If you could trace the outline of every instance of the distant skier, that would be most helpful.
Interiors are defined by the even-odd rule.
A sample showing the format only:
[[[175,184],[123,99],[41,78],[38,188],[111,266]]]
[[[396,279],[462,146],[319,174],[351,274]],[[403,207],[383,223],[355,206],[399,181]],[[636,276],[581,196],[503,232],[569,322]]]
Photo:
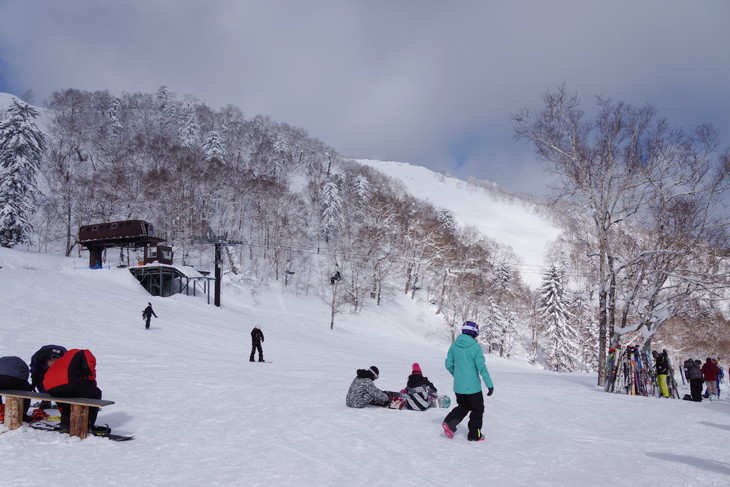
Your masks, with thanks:
[[[149,305],[143,310],[142,315],[143,319],[145,319],[145,328],[149,330],[150,326],[151,317],[154,316],[157,318],[157,316],[152,308],[151,302],[147,304]]]
[[[390,396],[375,386],[374,382],[379,376],[379,370],[375,365],[367,369],[358,369],[356,372],[356,377],[352,382],[346,396],[346,406],[354,408],[363,408],[368,405],[382,406],[387,405],[390,400]]]
[[[449,438],[453,438],[458,424],[470,413],[468,426],[469,430],[467,438],[470,441],[481,441],[485,439],[481,431],[483,419],[484,405],[484,400],[481,388],[480,375],[488,389],[488,396],[493,395],[494,387],[486,365],[484,355],[480,345],[476,340],[480,329],[476,323],[467,320],[462,327],[462,333],[449,348],[445,362],[445,366],[454,378],[454,390],[456,397],[457,405],[446,417],[442,425],[445,433]]]
[[[250,361],[254,363],[255,352],[258,351],[259,357],[258,362],[264,362],[263,354],[261,345],[264,341],[264,335],[262,331],[256,325],[251,332],[252,343],[252,347],[250,357]]]

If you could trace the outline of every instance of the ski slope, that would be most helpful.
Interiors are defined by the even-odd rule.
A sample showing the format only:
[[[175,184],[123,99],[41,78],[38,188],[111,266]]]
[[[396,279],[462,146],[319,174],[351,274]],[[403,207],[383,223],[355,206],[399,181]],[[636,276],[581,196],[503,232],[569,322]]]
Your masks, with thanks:
[[[379,308],[370,307],[359,316],[341,314],[330,331],[328,309],[316,298],[296,298],[271,289],[236,288],[224,283],[221,309],[207,304],[205,296],[150,297],[126,269],[82,269],[86,261],[0,248],[0,356],[17,355],[27,360],[45,343],[89,349],[97,356],[99,387],[116,404],[100,411],[98,423],[108,423],[116,433],[137,435],[134,441],[118,444],[95,436],[83,440],[27,428],[9,431],[0,426],[0,464],[3,485],[18,487],[50,483],[60,486],[388,486],[432,485],[563,486],[602,485],[722,486],[730,481],[730,404],[725,383],[722,401],[702,403],[607,394],[595,386],[596,375],[554,373],[486,355],[496,392],[486,400],[484,431],[487,442],[467,442],[465,422],[451,441],[444,436],[440,425],[447,410],[400,411],[377,408],[351,409],[344,406],[346,391],[357,369],[377,365],[382,373],[376,385],[385,390],[401,390],[414,362],[419,362],[426,376],[443,392],[454,398],[449,373],[442,367],[449,341],[437,316],[407,297]],[[256,323],[264,330],[264,356],[273,363],[249,363],[250,331]],[[159,316],[146,331],[140,313],[149,300]]]
[[[511,248],[520,261],[512,263],[520,273],[525,283],[535,289],[540,285],[546,268],[545,255],[549,245],[559,237],[561,230],[539,215],[532,203],[511,202],[497,196],[485,189],[465,181],[439,174],[424,167],[400,162],[359,159],[355,162],[370,166],[400,181],[412,196],[429,202],[438,209],[444,209],[452,212],[459,224],[473,226],[485,236]]]

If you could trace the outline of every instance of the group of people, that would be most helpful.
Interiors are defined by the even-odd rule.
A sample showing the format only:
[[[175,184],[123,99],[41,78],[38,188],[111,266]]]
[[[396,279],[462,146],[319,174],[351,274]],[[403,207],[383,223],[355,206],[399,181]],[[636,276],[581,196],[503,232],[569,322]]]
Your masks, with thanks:
[[[690,384],[690,393],[689,398],[685,395],[685,399],[691,400],[697,402],[701,402],[704,397],[711,400],[720,398],[721,389],[720,385],[724,377],[724,373],[719,358],[715,358],[707,357],[704,364],[698,359],[689,358],[684,363],[684,370],[685,376]],[[706,387],[704,394],[702,393],[703,383]],[[728,371],[730,375],[730,368]]]
[[[55,398],[74,397],[101,399],[102,392],[96,385],[96,358],[89,350],[81,349],[68,350],[64,347],[56,345],[44,345],[32,356],[29,367],[24,360],[16,356],[0,357],[0,389],[10,390],[35,391],[49,394]],[[23,405],[23,420],[30,423],[48,416],[44,410],[51,407],[50,401],[42,401],[32,414],[28,414],[30,407],[30,399],[25,399]],[[56,401],[61,417],[58,430],[62,432],[69,432],[71,408],[62,402]],[[107,427],[97,427],[95,424],[99,408],[89,408],[88,424],[90,432],[109,431]],[[0,416],[4,421],[4,406],[0,397]]]
[[[495,390],[487,367],[483,351],[476,339],[480,330],[476,323],[467,320],[461,328],[462,333],[449,348],[444,365],[454,379],[454,390],[456,397],[457,406],[448,413],[441,425],[447,437],[453,438],[459,423],[469,414],[467,440],[472,441],[483,441],[485,438],[482,432],[484,405],[484,398],[481,386],[482,380],[488,389],[487,396],[491,396]],[[419,363],[414,363],[404,391],[397,393],[381,390],[373,383],[379,376],[379,368],[373,365],[367,369],[358,369],[348,391],[345,402],[348,407],[361,408],[368,405],[385,406],[395,397],[407,396],[410,409],[424,410],[431,405],[438,390],[423,374]]]

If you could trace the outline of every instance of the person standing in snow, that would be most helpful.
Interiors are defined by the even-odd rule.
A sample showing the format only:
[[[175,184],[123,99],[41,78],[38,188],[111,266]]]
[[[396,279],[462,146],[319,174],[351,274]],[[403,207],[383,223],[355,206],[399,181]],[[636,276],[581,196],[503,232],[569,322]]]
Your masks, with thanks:
[[[421,368],[418,363],[413,363],[412,367],[412,371],[407,380],[406,388],[401,392],[404,394],[408,408],[422,411],[431,406],[437,393],[437,389],[427,378],[423,376]]]
[[[12,390],[31,391],[33,387],[28,383],[29,371],[28,365],[20,358],[16,356],[8,356],[6,357],[0,357],[0,389]],[[30,399],[23,399],[23,416],[25,421],[29,423],[30,419],[26,414],[30,406]],[[0,397],[0,419],[4,420],[4,405]]]
[[[702,386],[704,381],[702,372],[700,368],[701,361],[696,361],[691,358],[684,362],[685,376],[690,383],[690,394],[694,402],[702,402]]]
[[[447,415],[442,424],[443,429],[447,437],[453,438],[459,423],[470,413],[467,440],[472,441],[481,441],[485,439],[481,431],[483,419],[484,405],[484,398],[482,393],[480,375],[488,389],[487,396],[491,396],[495,390],[485,362],[483,351],[476,339],[480,330],[476,323],[467,320],[462,327],[462,333],[449,348],[445,362],[445,367],[454,378],[454,391],[456,396],[457,406]]]
[[[368,405],[383,406],[387,404],[390,400],[390,396],[379,389],[374,385],[374,381],[379,377],[379,370],[375,365],[367,369],[358,369],[356,373],[356,377],[352,382],[346,396],[346,406],[354,408],[362,408]]]
[[[152,307],[151,303],[148,302],[148,306],[144,309],[142,313],[143,319],[145,319],[145,328],[149,330],[150,326],[151,317],[154,316],[157,318],[157,316],[153,310]]]
[[[721,396],[721,387],[720,387],[724,377],[724,374],[720,359],[718,356],[715,360],[714,358],[713,361],[717,367],[718,371],[717,380],[716,379],[717,387],[717,392],[718,400]]]
[[[668,365],[667,353],[665,349],[660,355],[656,350],[651,353],[655,361],[655,366],[657,378],[657,381],[661,396],[667,398],[669,397],[669,390],[667,385]]]
[[[717,390],[717,386],[718,366],[708,357],[700,370],[702,371],[707,389],[707,396],[711,401],[714,396],[719,399]]]
[[[254,363],[255,352],[258,351],[259,357],[258,362],[264,362],[263,354],[261,345],[264,341],[264,335],[258,326],[255,326],[251,332],[252,343],[252,347],[249,360]]]

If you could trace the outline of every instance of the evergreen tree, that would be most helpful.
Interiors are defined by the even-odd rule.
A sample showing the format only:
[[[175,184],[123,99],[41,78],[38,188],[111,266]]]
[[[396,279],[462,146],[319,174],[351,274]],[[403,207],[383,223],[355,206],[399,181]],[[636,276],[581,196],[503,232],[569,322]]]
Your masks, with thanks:
[[[45,139],[34,120],[40,115],[34,108],[16,99],[7,110],[8,118],[0,122],[0,246],[11,247],[18,244],[29,243],[32,230],[31,217],[33,213],[33,200],[36,190],[35,181],[36,175],[39,170],[42,154],[45,148]]]
[[[202,147],[204,152],[206,161],[211,162],[216,161],[223,164],[226,151],[223,145],[223,139],[218,131],[210,131],[207,135]]]
[[[331,237],[336,233],[340,226],[342,218],[342,200],[337,182],[333,181],[329,181],[323,186],[322,203],[322,218],[321,229],[327,243]]]
[[[547,323],[547,334],[554,367],[559,371],[571,371],[575,370],[577,350],[576,339],[577,335],[570,323],[571,315],[567,308],[567,302],[563,282],[564,277],[554,264],[545,273],[540,291],[540,313]]]

